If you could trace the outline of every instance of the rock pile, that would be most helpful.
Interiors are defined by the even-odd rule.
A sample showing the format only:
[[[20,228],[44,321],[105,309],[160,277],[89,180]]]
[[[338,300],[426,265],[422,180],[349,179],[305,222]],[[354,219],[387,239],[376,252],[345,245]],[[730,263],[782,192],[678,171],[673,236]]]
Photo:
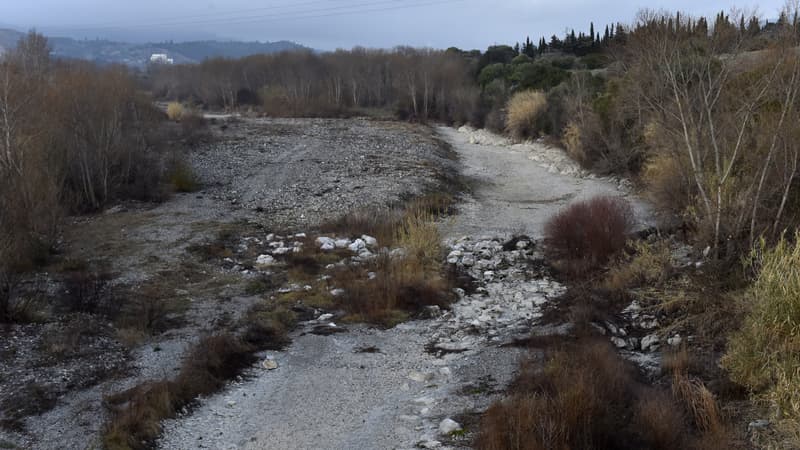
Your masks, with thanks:
[[[527,336],[542,316],[542,310],[551,300],[565,293],[565,287],[545,275],[537,263],[541,258],[531,241],[523,239],[504,245],[499,239],[491,238],[474,239],[469,237],[463,237],[449,245],[451,251],[447,257],[448,263],[454,265],[467,273],[481,285],[469,294],[460,289],[457,290],[460,298],[450,309],[438,318],[439,325],[431,347],[435,351],[443,353],[458,352],[468,352],[486,342],[501,343]]]

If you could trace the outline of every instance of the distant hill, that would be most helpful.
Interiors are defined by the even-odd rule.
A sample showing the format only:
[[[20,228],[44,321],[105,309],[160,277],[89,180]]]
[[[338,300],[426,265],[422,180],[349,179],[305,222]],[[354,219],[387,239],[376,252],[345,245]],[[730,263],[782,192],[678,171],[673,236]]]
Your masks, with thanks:
[[[82,40],[58,37],[48,37],[53,50],[52,55],[57,58],[89,60],[101,64],[123,64],[135,67],[144,67],[153,53],[165,53],[177,63],[198,63],[208,58],[217,57],[237,58],[257,54],[299,50],[308,50],[308,48],[296,43],[287,41],[267,42],[215,41],[198,41],[174,43],[172,42],[137,44],[104,40]],[[24,33],[9,29],[0,29],[0,54],[9,49],[14,48]]]
[[[0,55],[9,49],[14,48],[19,40],[23,35],[23,33],[14,30],[8,29],[0,29]]]

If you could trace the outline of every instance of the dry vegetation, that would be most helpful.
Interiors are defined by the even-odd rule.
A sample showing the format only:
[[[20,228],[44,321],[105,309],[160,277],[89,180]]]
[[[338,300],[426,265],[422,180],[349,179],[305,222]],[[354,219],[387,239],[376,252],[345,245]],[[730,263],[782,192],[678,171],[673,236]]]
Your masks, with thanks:
[[[614,255],[624,248],[634,225],[632,207],[623,199],[612,197],[596,197],[590,200],[572,203],[549,220],[545,226],[545,240],[548,252],[555,264],[563,271],[575,274],[590,271],[603,265]]]
[[[783,238],[774,248],[768,248],[763,241],[753,262],[758,273],[756,280],[745,296],[748,314],[741,329],[733,335],[723,363],[730,372],[733,379],[752,390],[758,398],[763,399],[771,406],[774,415],[787,437],[789,446],[800,447],[800,400],[798,388],[800,384],[800,358],[797,331],[800,326],[800,234],[795,234],[792,241]]]
[[[232,335],[222,334],[201,339],[186,357],[179,374],[174,380],[154,381],[140,385],[128,391],[111,396],[106,400],[116,412],[104,431],[103,442],[108,450],[138,449],[149,449],[160,433],[160,421],[173,417],[183,408],[190,405],[198,396],[211,394],[216,391],[228,381],[254,362],[253,348]]]
[[[545,450],[566,448],[585,449],[599,448],[620,449],[728,449],[736,447],[726,431],[714,399],[702,385],[683,376],[676,377],[672,392],[649,386],[638,380],[634,369],[620,358],[610,344],[586,338],[559,348],[550,354],[541,369],[539,360],[528,362],[512,386],[508,398],[493,405],[484,416],[481,431],[476,442],[476,448],[488,450],[512,449]]]
[[[17,285],[25,273],[46,263],[57,240],[62,217],[67,214],[99,211],[110,203],[125,200],[162,201],[172,190],[187,191],[196,189],[196,181],[176,149],[166,150],[175,140],[194,136],[203,125],[195,120],[189,129],[176,136],[163,126],[164,115],[139,90],[133,77],[122,67],[97,67],[87,63],[50,60],[47,40],[42,36],[32,32],[0,60],[0,132],[4,137],[0,143],[0,275],[0,320],[11,321],[24,317],[19,311],[27,299],[20,296]]]
[[[528,138],[537,136],[531,135],[537,128],[537,122],[546,110],[547,106],[547,100],[545,94],[539,91],[522,91],[513,95],[509,101],[507,106],[506,125],[506,132],[518,139]]]

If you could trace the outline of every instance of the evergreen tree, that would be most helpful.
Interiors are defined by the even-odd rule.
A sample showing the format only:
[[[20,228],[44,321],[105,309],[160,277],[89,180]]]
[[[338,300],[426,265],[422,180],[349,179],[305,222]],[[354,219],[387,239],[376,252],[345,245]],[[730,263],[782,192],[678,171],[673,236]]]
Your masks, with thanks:
[[[751,37],[753,37],[759,34],[761,30],[760,24],[759,21],[757,17],[753,16],[748,23],[747,32]]]
[[[592,40],[592,45],[594,45],[594,41],[595,33],[594,26],[593,22],[590,22],[590,33],[589,33]]]
[[[610,26],[606,25],[604,34],[603,41],[602,41],[604,45],[607,45],[610,39],[610,34],[609,27]]]
[[[616,27],[615,36],[615,42],[617,42],[623,44],[627,41],[627,37],[626,33],[623,27],[620,23],[617,23]]]
[[[521,43],[517,42],[514,47],[514,51],[518,54],[520,54],[520,44]]]

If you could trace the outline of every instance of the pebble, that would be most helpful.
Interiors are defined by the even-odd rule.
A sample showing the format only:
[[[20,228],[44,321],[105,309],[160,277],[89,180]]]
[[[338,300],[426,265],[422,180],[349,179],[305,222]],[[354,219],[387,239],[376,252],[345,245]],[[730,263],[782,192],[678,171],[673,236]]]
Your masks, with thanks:
[[[278,368],[278,364],[275,360],[271,359],[267,359],[263,361],[262,362],[262,367],[267,370],[274,370]]]

